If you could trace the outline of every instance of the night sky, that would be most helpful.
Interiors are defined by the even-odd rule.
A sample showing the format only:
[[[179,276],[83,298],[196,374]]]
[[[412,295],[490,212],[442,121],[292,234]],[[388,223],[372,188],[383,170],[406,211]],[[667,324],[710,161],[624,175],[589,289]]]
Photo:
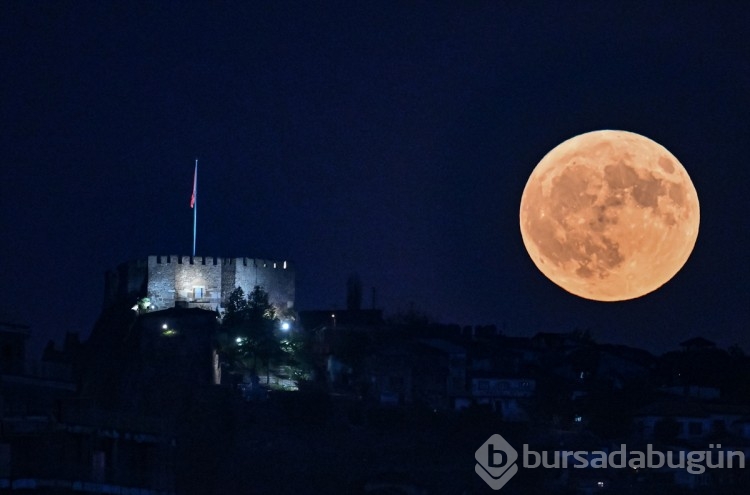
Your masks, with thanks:
[[[737,342],[750,353],[748,278],[750,95],[750,9],[745,2],[440,2],[246,2],[4,2],[0,6],[0,228],[1,310],[3,317],[31,325],[38,345],[72,330],[87,336],[101,308],[105,269],[151,254],[191,254],[193,216],[189,205],[195,157],[200,159],[197,255],[265,257],[291,261],[296,265],[298,310],[345,306],[347,276],[356,271],[364,284],[364,307],[371,306],[370,287],[377,287],[377,303],[387,314],[413,307],[444,323],[495,324],[511,336],[589,328],[597,340],[634,345],[661,353],[698,334],[724,347]],[[606,127],[641,133],[668,148],[688,170],[701,200],[701,228],[695,250],[682,271],[659,291],[630,302],[599,303],[572,296],[546,279],[534,266],[522,244],[518,223],[520,197],[531,170],[550,149],[574,135]]]

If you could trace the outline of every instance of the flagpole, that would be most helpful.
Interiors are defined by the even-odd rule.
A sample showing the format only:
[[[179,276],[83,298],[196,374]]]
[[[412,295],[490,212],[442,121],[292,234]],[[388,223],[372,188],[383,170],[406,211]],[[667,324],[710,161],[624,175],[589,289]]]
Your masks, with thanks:
[[[195,258],[196,250],[196,243],[197,221],[197,178],[198,164],[198,160],[196,157],[195,164],[194,178],[193,201],[194,220],[193,233],[193,245],[192,254]]]

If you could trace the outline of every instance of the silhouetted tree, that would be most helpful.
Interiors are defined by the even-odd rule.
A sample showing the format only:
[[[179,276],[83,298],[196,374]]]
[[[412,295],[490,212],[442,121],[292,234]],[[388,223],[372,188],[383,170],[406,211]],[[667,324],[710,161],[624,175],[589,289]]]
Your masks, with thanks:
[[[248,309],[248,329],[247,340],[243,343],[254,356],[259,359],[266,369],[267,384],[270,380],[270,362],[280,358],[282,354],[280,340],[276,333],[279,321],[277,317],[276,310],[270,303],[268,293],[259,286],[255,286],[253,290],[247,297]]]
[[[256,286],[245,298],[244,292],[241,287],[237,287],[230,294],[227,308],[222,321],[222,326],[229,338],[224,340],[229,347],[225,352],[236,365],[252,357],[252,370],[257,373],[259,363],[266,369],[267,384],[270,380],[270,364],[282,357],[282,350],[277,330],[279,321],[276,310],[269,300],[268,294],[261,286]]]
[[[225,328],[230,328],[241,325],[247,314],[248,304],[243,288],[238,286],[230,293],[223,319],[223,324]]]

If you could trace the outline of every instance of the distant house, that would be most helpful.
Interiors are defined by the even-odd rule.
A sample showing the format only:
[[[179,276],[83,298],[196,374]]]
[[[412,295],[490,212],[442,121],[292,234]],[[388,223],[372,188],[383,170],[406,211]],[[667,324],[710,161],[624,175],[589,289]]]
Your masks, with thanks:
[[[300,329],[311,336],[311,344],[315,368],[319,373],[324,374],[329,385],[336,389],[349,389],[355,372],[360,372],[360,365],[370,344],[371,336],[380,332],[385,326],[381,310],[325,310],[303,311],[298,313]]]
[[[505,421],[527,421],[529,417],[523,400],[534,396],[536,392],[536,381],[530,377],[504,375],[493,372],[474,372],[471,377],[471,392],[470,396],[472,403],[479,405],[488,405],[493,412],[500,414]],[[464,401],[463,405],[467,405]]]
[[[72,332],[67,332],[64,340],[62,349],[58,350],[53,340],[49,341],[43,352],[41,363],[40,372],[43,377],[72,380],[74,379],[74,366],[80,361],[83,347],[78,337],[78,333]]]
[[[462,347],[440,339],[421,339],[416,341],[397,341],[382,346],[368,357],[366,367],[366,378],[369,388],[369,396],[382,405],[394,405],[421,404],[433,409],[444,410],[453,409],[458,398],[466,396],[466,350]]]
[[[328,382],[335,386],[347,382],[352,371],[352,365],[357,364],[369,342],[371,334],[382,329],[385,324],[383,319],[382,310],[332,310],[299,311],[298,315],[300,328],[312,336],[312,349],[315,365],[319,371],[325,370]]]
[[[50,403],[47,408],[23,411],[5,410],[1,419],[0,448],[0,488],[27,493],[136,493],[146,495],[171,495],[175,493],[176,472],[174,467],[176,454],[174,436],[164,431],[163,426],[158,420],[143,418],[138,415],[115,415],[70,397],[71,390],[66,383],[53,383],[47,380],[31,380],[15,386],[22,386],[28,394],[37,394],[45,388],[45,397]]]
[[[674,440],[689,440],[704,439],[712,435],[719,435],[728,433],[737,433],[743,435],[750,432],[744,428],[744,420],[750,416],[750,406],[723,404],[709,404],[685,400],[661,400],[643,408],[635,414],[634,419],[636,430],[646,439],[653,439],[659,437],[659,427],[670,421],[674,426]]]
[[[413,403],[413,366],[412,354],[409,349],[408,343],[398,343],[382,347],[369,355],[366,362],[365,372],[369,397],[379,404],[393,406]]]
[[[55,376],[48,373],[55,368],[42,368],[42,376],[30,375],[23,361],[23,346],[29,332],[26,326],[3,324],[0,333],[0,346],[5,345],[3,365],[0,374],[0,492],[51,493],[129,493],[170,495],[174,493],[175,481],[174,459],[175,449],[174,437],[163,431],[160,420],[150,420],[139,415],[113,414],[95,405],[93,400],[80,399],[78,386],[67,373]],[[46,364],[70,364],[69,356],[48,347],[45,353],[49,359]],[[68,334],[66,341],[69,350],[75,350],[79,344],[74,334]]]
[[[611,380],[615,385],[634,380],[646,379],[652,373],[656,366],[657,359],[647,351],[622,345],[601,344],[596,346],[599,356],[598,366],[596,372],[597,376]]]
[[[659,390],[664,393],[676,396],[680,396],[703,400],[715,400],[721,398],[721,391],[718,387],[687,385],[679,385],[677,386],[671,386],[661,387]]]
[[[730,427],[731,432],[735,433],[745,439],[750,440],[750,415],[746,415],[735,421]]]
[[[539,332],[531,338],[531,342],[534,347],[538,349],[556,350],[559,351],[573,349],[591,343],[586,334],[579,332],[567,332],[563,333],[551,332]]]

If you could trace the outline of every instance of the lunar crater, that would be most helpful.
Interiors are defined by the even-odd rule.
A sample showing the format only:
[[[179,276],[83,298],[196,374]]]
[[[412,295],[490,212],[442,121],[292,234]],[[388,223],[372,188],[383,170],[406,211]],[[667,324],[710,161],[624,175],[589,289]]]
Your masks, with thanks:
[[[520,217],[523,241],[533,261],[546,276],[565,289],[582,297],[606,301],[631,299],[655,290],[673,277],[686,261],[695,243],[700,219],[697,194],[684,168],[664,147],[642,136],[624,131],[595,131],[566,141],[546,155],[532,173],[522,196]]]

